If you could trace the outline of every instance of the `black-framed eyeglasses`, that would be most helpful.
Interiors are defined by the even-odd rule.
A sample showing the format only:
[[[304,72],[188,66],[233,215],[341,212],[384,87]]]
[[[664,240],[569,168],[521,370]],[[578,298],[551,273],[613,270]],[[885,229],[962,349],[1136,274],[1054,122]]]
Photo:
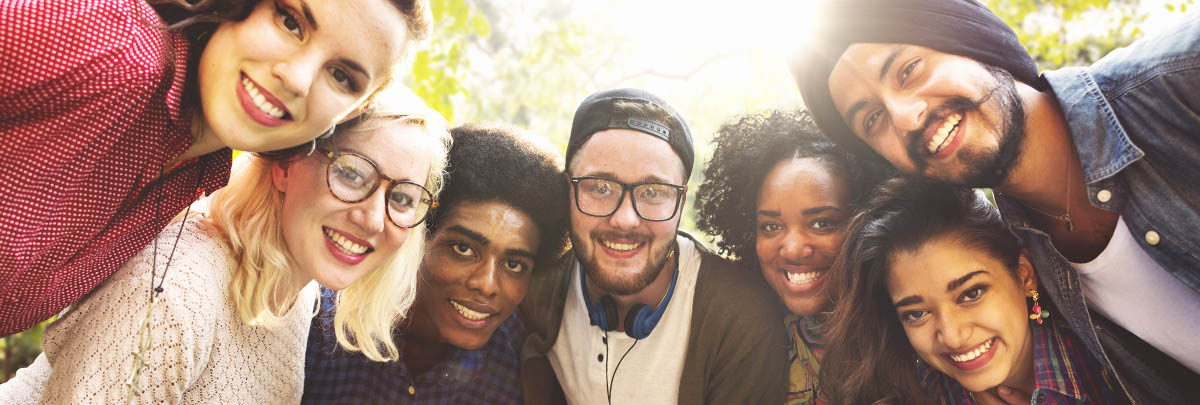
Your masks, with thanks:
[[[367,157],[351,152],[334,152],[319,148],[319,152],[328,158],[330,162],[327,167],[327,185],[332,195],[339,200],[348,203],[358,203],[368,198],[378,189],[380,184],[385,181],[389,183],[385,207],[390,223],[403,228],[412,228],[423,222],[432,208],[436,208],[437,204],[430,192],[423,185],[410,181],[393,179],[382,174],[379,170],[377,164]]]
[[[604,217],[613,215],[624,201],[626,192],[629,191],[635,213],[643,220],[652,221],[664,221],[672,219],[679,210],[680,201],[686,190],[687,186],[661,182],[645,182],[633,184],[627,184],[605,178],[589,176],[570,177],[575,193],[575,203],[579,211],[589,216]]]

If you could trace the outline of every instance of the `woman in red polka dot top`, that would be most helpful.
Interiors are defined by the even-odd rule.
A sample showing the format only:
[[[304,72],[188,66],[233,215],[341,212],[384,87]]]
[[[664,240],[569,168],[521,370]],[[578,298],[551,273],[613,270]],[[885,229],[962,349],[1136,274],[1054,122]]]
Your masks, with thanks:
[[[167,0],[152,6],[144,0],[0,1],[0,161],[0,337],[19,332],[47,318],[87,293],[145,246],[179,212],[200,195],[223,186],[228,181],[231,149],[262,152],[304,144],[366,109],[372,96],[386,85],[414,43],[426,37],[431,21],[426,0],[188,0],[196,5],[185,9],[183,0]]]

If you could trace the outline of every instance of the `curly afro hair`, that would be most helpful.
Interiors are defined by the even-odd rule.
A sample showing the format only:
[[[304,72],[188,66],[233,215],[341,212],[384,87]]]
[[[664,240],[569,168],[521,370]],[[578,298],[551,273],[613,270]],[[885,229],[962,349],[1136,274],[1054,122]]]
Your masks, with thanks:
[[[848,151],[838,146],[821,132],[806,110],[770,111],[744,115],[722,125],[713,139],[714,153],[704,172],[704,180],[697,190],[698,229],[713,236],[721,254],[741,263],[748,268],[758,270],[756,247],[756,220],[755,215],[759,190],[768,172],[784,159],[805,158],[816,158],[828,164],[847,181],[851,192],[851,210],[861,204],[873,186],[893,174],[890,169],[876,163],[857,159]]]
[[[478,202],[497,201],[513,206],[530,217],[538,227],[540,236],[538,262],[533,268],[541,268],[546,261],[555,259],[564,252],[566,244],[566,228],[569,212],[567,181],[564,176],[562,156],[551,148],[548,142],[525,135],[520,129],[502,124],[488,124],[473,123],[450,130],[453,143],[449,155],[444,188],[440,195],[438,208],[431,213],[428,219],[431,237],[444,216],[462,202]]]

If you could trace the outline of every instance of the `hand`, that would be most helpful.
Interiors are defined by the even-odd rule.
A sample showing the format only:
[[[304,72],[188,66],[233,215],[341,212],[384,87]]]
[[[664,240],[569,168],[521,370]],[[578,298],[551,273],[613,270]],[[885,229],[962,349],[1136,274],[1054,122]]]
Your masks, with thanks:
[[[1026,393],[1004,386],[999,386],[995,389],[997,395],[1003,403],[1010,405],[1026,405],[1031,404],[1032,397],[1031,393]]]

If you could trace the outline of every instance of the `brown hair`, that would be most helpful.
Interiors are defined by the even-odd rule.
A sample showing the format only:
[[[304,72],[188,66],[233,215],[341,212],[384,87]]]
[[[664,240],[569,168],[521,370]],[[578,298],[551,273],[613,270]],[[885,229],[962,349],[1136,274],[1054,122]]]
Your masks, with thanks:
[[[918,359],[895,313],[887,287],[890,259],[898,252],[914,252],[926,243],[949,233],[965,246],[980,250],[999,260],[1015,274],[1021,246],[1002,221],[995,207],[969,189],[959,189],[918,180],[902,178],[886,181],[879,186],[860,212],[850,222],[839,257],[835,260],[827,287],[838,302],[826,326],[827,345],[821,370],[822,394],[833,403],[927,403],[929,397],[920,386],[915,365]]]

